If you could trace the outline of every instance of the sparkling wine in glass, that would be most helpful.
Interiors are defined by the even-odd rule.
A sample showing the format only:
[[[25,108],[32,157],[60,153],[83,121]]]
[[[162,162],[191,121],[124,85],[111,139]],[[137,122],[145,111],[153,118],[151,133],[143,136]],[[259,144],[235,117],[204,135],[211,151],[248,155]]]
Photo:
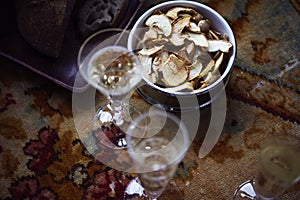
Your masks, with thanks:
[[[239,188],[235,191],[234,198],[237,199],[259,199],[264,200],[271,199],[275,199],[282,194],[300,180],[300,142],[298,138],[294,137],[288,138],[290,137],[278,137],[276,138],[271,138],[263,147],[260,153],[257,174],[254,180],[249,180],[239,186]]]
[[[142,78],[139,60],[136,55],[125,47],[126,43],[126,35],[129,35],[126,31],[119,29],[105,29],[107,30],[100,31],[87,38],[81,47],[78,56],[78,63],[80,72],[87,82],[107,97],[108,103],[97,110],[94,119],[94,128],[97,129],[97,138],[101,138],[101,142],[110,148],[119,149],[126,148],[127,144],[124,130],[126,130],[131,120],[140,114],[137,108],[129,103],[129,98],[135,88]]]
[[[143,114],[139,117],[133,120],[127,132],[127,142],[132,143],[136,145],[131,145],[128,149],[129,154],[133,161],[133,167],[138,175],[138,179],[134,180],[136,185],[140,184],[140,188],[144,191],[139,193],[140,197],[146,197],[149,199],[156,199],[161,196],[166,187],[171,187],[170,182],[173,177],[179,163],[183,158],[189,146],[189,136],[186,128],[182,122],[175,116],[165,112],[157,111],[151,111]],[[128,189],[125,196],[129,196],[133,193]]]

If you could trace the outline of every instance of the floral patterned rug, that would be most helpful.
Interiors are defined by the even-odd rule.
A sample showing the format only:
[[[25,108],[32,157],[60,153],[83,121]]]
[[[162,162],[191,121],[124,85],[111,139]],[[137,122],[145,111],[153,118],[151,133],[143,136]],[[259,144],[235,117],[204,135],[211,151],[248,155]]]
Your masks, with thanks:
[[[135,175],[109,168],[92,157],[81,142],[74,125],[71,103],[72,93],[44,79],[22,67],[3,58],[1,58],[1,72],[5,77],[1,78],[0,103],[0,179],[1,190],[0,193],[1,199],[118,199],[122,199],[126,187],[130,181]],[[118,162],[118,156],[113,154],[113,152],[108,152],[102,154],[114,162]],[[183,176],[188,176],[185,169],[196,165],[192,162],[188,162],[179,172]],[[100,98],[104,99],[101,95]]]
[[[121,199],[128,184],[137,175],[115,170],[103,164],[90,155],[82,143],[74,125],[71,105],[72,93],[37,75],[20,66],[5,59],[1,58],[1,74],[5,74],[0,81],[0,184],[0,199]],[[219,141],[210,154],[203,159],[196,158],[199,144],[197,139],[178,168],[174,180],[182,190],[184,199],[230,199],[239,182],[255,175],[255,164],[260,147],[260,141],[270,136],[283,133],[300,137],[300,127],[298,123],[288,120],[284,120],[284,115],[275,110],[273,114],[262,108],[237,100],[245,98],[245,93],[259,78],[238,69],[234,69],[232,80],[229,85],[228,112],[225,126]],[[300,186],[298,183],[284,199],[295,200],[299,197]],[[110,159],[117,164],[124,161],[112,152],[103,152],[102,156]],[[257,97],[250,92],[250,98],[255,102],[265,101],[269,98]],[[146,104],[136,93],[134,99],[135,103]],[[268,89],[279,90],[274,83],[268,83]],[[300,96],[294,94],[295,99],[288,99],[288,103],[295,103]],[[285,112],[296,113],[295,109],[284,105],[290,109]],[[164,199],[169,199],[168,194],[175,193],[169,191]],[[100,101],[105,99],[100,95],[99,96]],[[276,105],[276,100],[270,103]],[[262,92],[267,88],[261,87]],[[245,168],[250,169],[247,171],[241,170]],[[223,178],[218,178],[221,174]]]
[[[9,64],[10,68],[5,67],[1,68],[1,74],[5,74],[5,78],[1,78],[1,88],[0,92],[1,98],[0,104],[1,108],[1,120],[0,125],[1,129],[0,158],[0,169],[1,198],[22,199],[59,199],[83,199],[105,199],[109,197],[119,197],[123,195],[124,189],[132,177],[131,175],[115,171],[99,163],[87,152],[77,136],[73,123],[71,104],[71,92],[65,90],[37,76],[15,64],[11,63],[6,60],[1,59],[2,66]],[[110,186],[114,182],[114,193]]]

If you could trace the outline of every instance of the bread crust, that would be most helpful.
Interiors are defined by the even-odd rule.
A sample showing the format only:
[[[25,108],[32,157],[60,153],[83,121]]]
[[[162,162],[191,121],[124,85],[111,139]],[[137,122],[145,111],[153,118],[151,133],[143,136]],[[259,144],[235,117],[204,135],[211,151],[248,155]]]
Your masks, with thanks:
[[[71,14],[76,1],[77,0],[16,0],[16,6],[17,22],[19,30],[23,38],[35,49],[41,53],[48,56],[56,58],[59,57],[63,42],[66,29],[69,23]]]
[[[111,27],[116,27],[121,19],[122,21],[122,16],[128,5],[128,0],[86,0],[82,5],[78,11],[78,29],[81,36],[85,38],[98,31],[104,28]]]

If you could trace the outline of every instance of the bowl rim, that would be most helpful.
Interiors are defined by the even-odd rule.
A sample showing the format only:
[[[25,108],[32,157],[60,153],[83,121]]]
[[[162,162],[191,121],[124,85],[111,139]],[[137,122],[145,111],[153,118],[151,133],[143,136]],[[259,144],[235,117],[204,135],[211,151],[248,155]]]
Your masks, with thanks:
[[[217,80],[210,85],[202,89],[196,91],[188,92],[172,92],[168,91],[168,88],[163,88],[156,85],[143,77],[143,81],[147,82],[147,85],[156,90],[166,93],[170,95],[185,95],[194,94],[205,93],[211,90],[220,84],[231,72],[234,66],[236,55],[236,39],[232,29],[228,23],[221,14],[220,14],[215,10],[208,6],[202,3],[193,1],[181,0],[173,0],[158,4],[152,7],[142,14],[134,24],[130,31],[127,43],[127,48],[131,51],[136,50],[132,46],[132,42],[134,35],[134,33],[141,23],[143,23],[155,10],[165,6],[169,7],[176,6],[189,6],[198,7],[203,10],[205,10],[209,13],[216,16],[222,23],[221,23],[225,30],[227,30],[226,34],[231,38],[230,42],[231,42],[233,46],[231,55],[229,59],[225,70]]]

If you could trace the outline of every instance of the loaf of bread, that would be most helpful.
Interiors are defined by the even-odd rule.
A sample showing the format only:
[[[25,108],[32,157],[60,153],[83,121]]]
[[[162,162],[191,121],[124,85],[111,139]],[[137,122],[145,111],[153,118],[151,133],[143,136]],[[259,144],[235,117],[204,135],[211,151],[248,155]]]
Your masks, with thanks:
[[[128,5],[128,0],[86,0],[78,10],[78,28],[81,36],[85,38],[89,36],[95,32],[104,28],[111,27],[116,27],[121,19],[123,21],[122,15],[125,11]]]
[[[48,56],[57,58],[59,57],[63,42],[66,29],[69,23],[70,17],[76,0],[15,0],[16,8],[17,22],[19,30],[24,39],[35,49],[41,53]]]
[[[35,49],[39,52],[50,57],[59,58],[67,28],[70,23],[79,25],[73,28],[81,36],[80,40],[84,39],[95,32],[101,29],[111,27],[117,27],[119,22],[124,19],[120,16],[126,11],[128,4],[128,0],[15,0],[16,6],[17,22],[19,30],[24,39]],[[70,20],[77,20],[75,22]]]

